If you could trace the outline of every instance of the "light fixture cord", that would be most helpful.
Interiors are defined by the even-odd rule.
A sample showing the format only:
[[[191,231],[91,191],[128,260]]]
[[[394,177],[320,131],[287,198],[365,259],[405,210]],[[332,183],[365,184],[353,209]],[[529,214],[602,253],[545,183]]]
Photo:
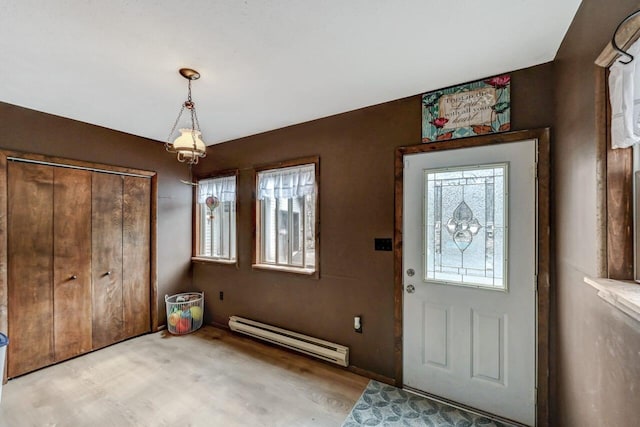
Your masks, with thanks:
[[[188,80],[188,98],[187,100],[190,106],[190,114],[192,129],[191,136],[192,134],[193,148],[193,152],[195,153],[197,149],[196,138],[196,131],[200,131],[199,123],[198,122],[196,113],[195,104],[192,100],[192,89],[191,91],[192,80]]]
[[[177,117],[169,134],[167,138],[167,143],[170,144],[172,143],[171,139],[175,131],[181,116],[185,108],[185,106],[183,103],[182,106]]]

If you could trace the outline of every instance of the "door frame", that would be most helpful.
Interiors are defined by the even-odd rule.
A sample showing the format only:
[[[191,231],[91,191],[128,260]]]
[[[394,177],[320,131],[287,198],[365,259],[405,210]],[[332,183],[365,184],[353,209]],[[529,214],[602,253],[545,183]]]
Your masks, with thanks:
[[[537,213],[536,236],[538,243],[537,259],[536,342],[536,426],[545,427],[549,425],[550,365],[550,294],[551,290],[550,273],[551,268],[550,201],[550,128],[537,129],[495,134],[398,147],[395,152],[394,264],[394,343],[395,385],[401,388],[403,384],[403,277],[403,187],[404,159],[405,155],[483,146],[515,142],[533,139],[537,141]]]
[[[9,150],[0,150],[0,331],[7,331],[8,323],[8,316],[7,247],[7,205],[8,201],[7,174],[7,166],[8,158],[15,158],[33,162],[46,163],[74,168],[80,168],[116,174],[131,174],[147,177],[151,180],[150,235],[150,330],[155,333],[158,329],[157,260],[157,189],[158,181],[157,172],[96,163]],[[6,382],[6,367],[5,369],[2,382]]]

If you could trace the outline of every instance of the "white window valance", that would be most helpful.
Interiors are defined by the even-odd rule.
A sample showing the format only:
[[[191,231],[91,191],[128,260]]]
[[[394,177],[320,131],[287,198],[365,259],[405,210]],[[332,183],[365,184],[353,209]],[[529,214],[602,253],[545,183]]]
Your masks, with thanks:
[[[205,179],[198,181],[198,203],[205,203],[208,196],[216,197],[221,202],[235,202],[236,198],[236,176],[229,176],[217,178]]]
[[[616,60],[610,68],[609,81],[610,100],[612,112],[611,134],[612,148],[625,148],[640,143],[640,58],[632,61],[628,64],[624,64]],[[627,51],[637,59],[640,52],[640,41],[636,41]]]
[[[313,194],[315,190],[315,164],[309,164],[307,165],[269,170],[258,173],[257,192],[257,200],[263,200],[269,198],[281,198],[285,199],[304,196],[309,194]]]

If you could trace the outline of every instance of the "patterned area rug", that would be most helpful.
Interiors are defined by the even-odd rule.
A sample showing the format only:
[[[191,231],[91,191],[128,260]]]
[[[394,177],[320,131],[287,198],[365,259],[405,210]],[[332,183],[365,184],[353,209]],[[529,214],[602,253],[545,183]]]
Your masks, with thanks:
[[[509,427],[509,425],[492,420],[483,416],[471,413],[419,396],[404,391],[395,387],[371,380],[368,385],[343,424],[343,427],[372,426],[417,426],[486,427]]]

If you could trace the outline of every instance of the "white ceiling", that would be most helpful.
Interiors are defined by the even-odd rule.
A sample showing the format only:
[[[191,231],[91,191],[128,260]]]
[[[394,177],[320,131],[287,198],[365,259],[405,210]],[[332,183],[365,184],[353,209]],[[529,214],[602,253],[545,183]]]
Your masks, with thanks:
[[[0,5],[0,101],[164,141],[186,96],[187,82],[176,71],[183,66],[195,68],[203,75],[192,87],[205,142],[213,144],[537,64],[552,61],[581,0],[178,0],[1,0]]]

